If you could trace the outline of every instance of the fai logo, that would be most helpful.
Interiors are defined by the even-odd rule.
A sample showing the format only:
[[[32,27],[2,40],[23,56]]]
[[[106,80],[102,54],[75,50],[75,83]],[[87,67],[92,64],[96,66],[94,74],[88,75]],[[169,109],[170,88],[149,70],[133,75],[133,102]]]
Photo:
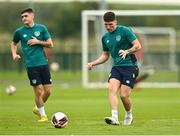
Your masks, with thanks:
[[[52,79],[50,79],[51,84],[52,83]]]
[[[35,31],[34,34],[37,38],[40,34],[40,31]]]
[[[37,82],[36,78],[35,80],[34,78],[32,81],[33,84],[36,84]]]
[[[119,41],[121,40],[121,36],[119,35],[116,36],[116,41],[120,42]]]
[[[135,78],[135,74],[133,72],[133,78]]]
[[[109,43],[109,40],[107,40],[106,43]]]
[[[128,80],[125,81],[127,82],[125,83],[130,84],[130,81]]]

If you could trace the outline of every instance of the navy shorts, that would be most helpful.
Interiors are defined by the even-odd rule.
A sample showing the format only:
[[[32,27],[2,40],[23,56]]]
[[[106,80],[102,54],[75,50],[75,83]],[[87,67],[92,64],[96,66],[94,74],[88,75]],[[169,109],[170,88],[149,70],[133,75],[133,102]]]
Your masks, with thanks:
[[[132,88],[134,87],[136,77],[138,76],[139,71],[138,67],[132,66],[115,66],[113,67],[112,67],[109,77],[108,81],[112,78],[114,78],[120,81],[122,83],[120,84],[126,85]]]
[[[43,66],[28,67],[27,70],[28,77],[30,81],[30,85],[35,86],[42,84],[42,85],[51,84],[52,82],[52,81],[48,65],[41,65]]]

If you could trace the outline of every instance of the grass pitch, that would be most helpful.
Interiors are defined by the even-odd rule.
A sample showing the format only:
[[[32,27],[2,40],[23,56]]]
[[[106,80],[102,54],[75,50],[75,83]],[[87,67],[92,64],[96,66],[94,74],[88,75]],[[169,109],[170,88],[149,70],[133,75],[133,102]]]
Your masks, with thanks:
[[[37,122],[38,118],[32,114],[32,109],[34,106],[34,95],[32,90],[28,83],[19,83],[15,84],[17,91],[14,95],[10,96],[6,95],[5,89],[6,83],[1,82],[0,93],[0,135],[9,135],[13,134],[18,135],[145,135],[180,135],[180,89],[135,89],[131,96],[133,103],[134,123],[130,126],[113,126],[105,124],[104,117],[108,116],[111,114],[109,106],[108,99],[107,89],[85,89],[76,87],[68,88],[60,88],[58,84],[54,84],[53,88],[53,92],[49,100],[45,105],[46,112],[49,117],[51,117],[53,113],[60,111],[66,113],[69,119],[68,126],[62,129],[58,129],[53,127],[50,122],[40,123]],[[119,120],[122,122],[124,118],[124,110],[120,101],[119,106]]]

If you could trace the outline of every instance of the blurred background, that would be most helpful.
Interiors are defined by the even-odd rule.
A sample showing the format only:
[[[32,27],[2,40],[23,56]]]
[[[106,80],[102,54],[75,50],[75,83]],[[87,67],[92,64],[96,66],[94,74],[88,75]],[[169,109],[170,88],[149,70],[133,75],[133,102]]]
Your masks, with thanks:
[[[41,23],[46,25],[52,36],[55,45],[50,52],[50,56],[49,63],[51,67],[53,80],[57,86],[62,87],[81,86],[83,80],[87,80],[86,85],[87,87],[90,82],[102,83],[106,82],[112,61],[108,61],[105,65],[96,67],[94,71],[87,73],[87,71],[82,72],[82,67],[86,67],[84,63],[82,63],[83,57],[82,42],[83,38],[88,38],[88,53],[86,54],[89,62],[99,56],[102,48],[100,43],[102,34],[104,31],[101,16],[89,15],[89,19],[87,23],[88,27],[88,33],[87,37],[83,37],[82,32],[82,22],[83,18],[82,13],[83,10],[171,10],[178,10],[180,7],[180,1],[176,0],[166,0],[162,1],[154,0],[149,1],[139,0],[0,0],[0,85],[17,84],[28,83],[26,72],[23,65],[23,60],[16,63],[12,61],[9,45],[12,39],[13,34],[16,29],[22,25],[21,21],[20,12],[23,8],[32,7],[35,11],[35,19],[36,23]],[[179,70],[180,64],[179,60],[180,58],[180,19],[179,15],[149,16],[139,16],[141,15],[134,16],[128,15],[126,16],[118,16],[118,23],[123,25],[132,26],[142,41],[143,47],[143,64],[142,72],[147,72],[151,75],[143,82],[152,83],[158,83],[161,88],[161,83],[180,83],[180,74]],[[21,55],[21,50],[19,45],[19,51]],[[150,84],[152,87],[156,84]]]

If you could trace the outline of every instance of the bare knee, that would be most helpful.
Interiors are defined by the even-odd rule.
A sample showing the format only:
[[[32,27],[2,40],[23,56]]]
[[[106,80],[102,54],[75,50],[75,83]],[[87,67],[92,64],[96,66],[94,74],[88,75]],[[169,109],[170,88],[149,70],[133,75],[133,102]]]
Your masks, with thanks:
[[[108,88],[110,92],[116,92],[117,88],[112,85],[111,86],[110,84]]]
[[[34,90],[36,97],[41,97],[43,95],[42,88],[40,86],[36,86],[35,88],[34,86]]]
[[[45,89],[46,94],[49,94],[50,95],[52,91],[52,89],[50,88],[46,90]]]
[[[116,93],[120,86],[120,81],[116,79],[113,78],[109,80],[109,84],[108,89],[109,89],[109,93],[114,94]]]
[[[120,95],[121,99],[124,99],[129,98],[129,97],[131,93],[131,88],[127,86],[123,85],[121,87]]]
[[[123,100],[129,98],[129,95],[120,95],[121,100]]]
[[[50,85],[45,85],[44,87],[44,91],[45,93],[50,95],[52,91],[52,86]]]
[[[126,92],[128,91],[121,91],[120,93],[120,97],[122,100],[125,99],[129,98],[130,94],[128,93]]]

